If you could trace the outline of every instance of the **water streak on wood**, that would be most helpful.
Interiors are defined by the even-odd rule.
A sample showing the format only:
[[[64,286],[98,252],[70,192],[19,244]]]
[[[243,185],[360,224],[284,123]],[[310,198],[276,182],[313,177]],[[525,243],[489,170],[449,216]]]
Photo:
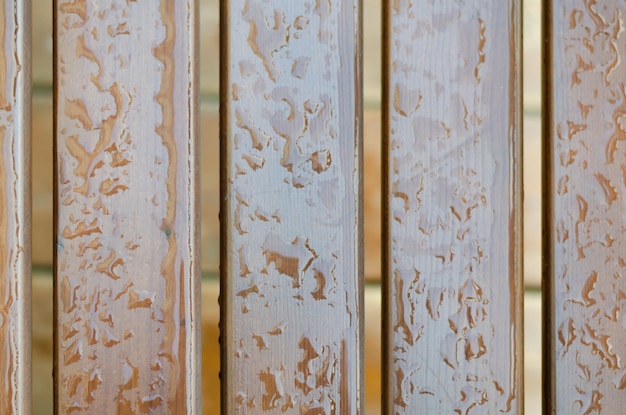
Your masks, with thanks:
[[[506,1],[496,3],[482,0],[433,2],[400,0],[385,5],[385,39],[384,126],[384,267],[384,414],[438,413],[522,413],[522,389],[521,168],[520,2]]]
[[[198,332],[198,239],[196,107],[195,7],[193,3],[170,0],[127,2],[60,1],[56,2],[55,42],[57,48],[56,129],[57,208],[56,225],[56,409],[61,413],[88,411],[102,413],[199,413]]]

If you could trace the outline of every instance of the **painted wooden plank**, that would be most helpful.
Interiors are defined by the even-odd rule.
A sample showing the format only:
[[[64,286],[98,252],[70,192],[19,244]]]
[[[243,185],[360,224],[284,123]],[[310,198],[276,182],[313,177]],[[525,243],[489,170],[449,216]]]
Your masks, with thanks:
[[[624,0],[572,1],[552,1],[544,2],[545,32],[547,36],[544,102],[546,117],[544,123],[545,146],[544,243],[547,330],[544,339],[544,413],[588,414],[593,413],[622,413],[626,386],[626,334],[623,315],[626,308],[626,199],[626,66],[626,35],[624,31],[626,4]]]
[[[55,311],[55,403],[58,413],[153,413],[192,414],[200,412],[199,333],[198,182],[197,97],[195,4],[191,1],[58,0],[55,4],[55,120],[56,124]]]
[[[385,78],[383,96],[384,252],[384,369],[384,414],[444,413],[473,414],[522,413],[522,325],[521,120],[520,1],[408,1],[387,2],[384,12]]]
[[[30,5],[28,1],[14,0],[0,0],[0,380],[0,414],[30,414],[31,408],[31,372],[30,255],[30,53],[29,49],[30,29]]]
[[[315,414],[359,414],[362,406],[362,284],[361,121],[360,2],[333,0],[313,2],[235,0],[222,2],[222,163],[222,317],[222,413],[281,413],[285,411]]]

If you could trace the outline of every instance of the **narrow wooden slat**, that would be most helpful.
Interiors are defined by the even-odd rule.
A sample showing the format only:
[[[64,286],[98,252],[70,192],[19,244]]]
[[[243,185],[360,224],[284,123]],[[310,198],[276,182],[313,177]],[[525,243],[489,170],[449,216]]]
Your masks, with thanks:
[[[623,314],[626,310],[626,87],[626,34],[625,30],[626,0],[575,1],[544,1],[545,31],[547,37],[544,99],[545,117],[544,126],[545,143],[544,244],[547,330],[544,336],[544,413],[575,414],[608,413],[623,413],[626,393],[626,333]]]
[[[30,12],[29,2],[18,0],[0,0],[0,414],[30,414],[31,409],[30,360],[31,351],[30,330],[30,139],[30,77],[29,48],[30,28],[29,24]]]
[[[361,132],[360,2],[335,0],[312,2],[241,0],[222,1],[222,10],[222,197],[222,286],[221,290],[222,392],[222,413],[263,413],[359,414],[362,403],[361,347],[362,315]]]
[[[521,178],[520,1],[408,1],[402,0],[385,3],[385,77],[383,97],[384,175],[384,359],[384,414],[471,414],[522,413],[522,337]]]
[[[55,287],[55,403],[58,413],[130,414],[153,413],[189,414],[200,413],[199,348],[198,170],[196,71],[196,15],[193,1],[58,0],[55,4],[55,142],[56,146]]]

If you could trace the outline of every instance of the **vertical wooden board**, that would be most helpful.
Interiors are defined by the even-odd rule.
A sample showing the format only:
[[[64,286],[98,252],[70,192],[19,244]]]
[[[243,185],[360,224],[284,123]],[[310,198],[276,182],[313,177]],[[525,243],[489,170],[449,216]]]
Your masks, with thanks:
[[[334,0],[309,2],[245,0],[222,1],[222,236],[222,413],[264,413],[359,414],[362,406],[361,343],[362,322],[361,123],[360,2]]]
[[[29,21],[30,11],[28,2],[19,0],[0,0],[0,380],[0,414],[29,414],[31,409],[30,360],[30,197],[30,80],[29,46],[30,30]]]
[[[521,180],[520,1],[409,1],[401,0],[385,4],[384,146],[384,323],[384,412],[389,414],[444,413],[473,414],[522,413],[522,335]]]
[[[623,413],[626,393],[626,332],[623,314],[626,308],[626,196],[626,64],[626,34],[624,30],[626,14],[626,0],[574,1],[545,1],[545,31],[547,38],[546,63],[544,77],[546,84],[544,100],[547,115],[544,127],[546,156],[544,245],[547,323],[544,368],[545,377],[544,413],[582,414],[599,413]]]
[[[198,177],[196,51],[196,15],[193,1],[58,0],[55,4],[55,120],[56,124],[55,323],[55,402],[57,413],[154,413],[191,414],[200,412],[199,334]]]

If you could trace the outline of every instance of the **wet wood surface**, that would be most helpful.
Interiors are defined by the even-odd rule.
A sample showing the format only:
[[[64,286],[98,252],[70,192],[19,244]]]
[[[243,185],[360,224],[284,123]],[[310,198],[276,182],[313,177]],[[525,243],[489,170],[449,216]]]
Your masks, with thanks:
[[[383,354],[383,412],[387,414],[446,413],[469,414],[522,413],[522,301],[521,208],[521,41],[520,1],[404,1],[386,2],[384,13],[385,77],[383,96],[384,179],[383,254],[384,307]]]
[[[275,2],[269,4],[259,0],[222,1],[222,191],[222,267],[221,271],[222,413],[260,413],[359,414],[362,406],[361,341],[362,321],[361,139],[362,112],[361,107],[359,1]]]
[[[37,228],[38,238],[33,238],[32,255],[35,266],[52,266],[52,159],[48,156],[52,151],[52,129],[51,102],[48,109],[48,94],[52,92],[51,80],[52,68],[52,9],[46,0],[33,0],[32,27],[33,82],[37,89],[33,104],[33,163],[38,166],[33,172],[33,226]],[[198,4],[200,28],[200,80],[203,103],[200,110],[202,143],[201,184],[202,227],[201,256],[203,273],[219,274],[219,154],[215,150],[219,145],[217,96],[218,92],[219,42],[219,0],[200,0]],[[364,180],[364,272],[366,280],[380,281],[381,267],[380,220],[381,216],[380,143],[381,27],[382,0],[363,0],[363,41],[365,45],[363,56],[363,89],[365,112],[363,133]],[[525,127],[524,147],[531,167],[524,169],[527,186],[525,193],[525,244],[524,255],[525,283],[527,287],[539,287],[541,278],[541,223],[540,180],[541,170],[536,168],[539,150],[540,135],[535,127],[539,124],[541,96],[540,78],[541,68],[540,55],[541,41],[540,0],[524,0],[524,76],[526,115],[530,128]]]
[[[126,1],[57,0],[55,4],[55,170],[56,174],[55,263],[55,405],[57,413],[152,413],[199,414],[199,346],[198,172],[196,42],[195,5],[190,1]]]
[[[0,414],[30,414],[31,407],[30,356],[31,347],[30,302],[30,77],[29,25],[30,7],[28,2],[17,0],[0,0],[0,380]]]
[[[625,0],[575,1],[551,1],[545,2],[546,63],[544,77],[546,84],[544,99],[546,114],[544,125],[545,159],[545,235],[544,244],[547,330],[544,336],[544,370],[546,374],[544,393],[544,413],[590,414],[595,413],[623,413],[624,398],[626,391],[626,370],[623,363],[626,356],[626,334],[623,315],[626,308],[626,214],[626,65]]]

